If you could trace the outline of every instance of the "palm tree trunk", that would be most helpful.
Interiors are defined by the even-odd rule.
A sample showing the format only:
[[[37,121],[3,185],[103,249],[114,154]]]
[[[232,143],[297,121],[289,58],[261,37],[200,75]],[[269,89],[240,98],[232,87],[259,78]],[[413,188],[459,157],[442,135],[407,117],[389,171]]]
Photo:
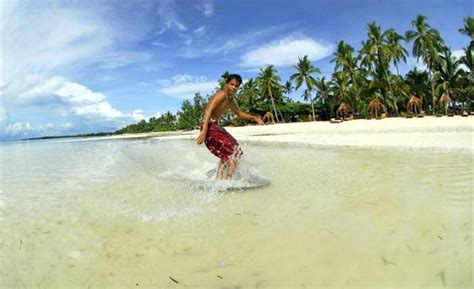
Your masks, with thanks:
[[[312,100],[311,101],[312,109],[313,121],[317,120],[315,119],[315,115],[314,104]]]
[[[434,116],[436,114],[435,103],[436,99],[435,101],[434,83],[434,73],[431,72],[431,69],[430,72],[432,75],[431,80],[431,84],[432,100],[433,108],[433,112],[432,112]]]
[[[270,96],[271,100],[275,115],[275,117],[277,121],[278,123],[279,121],[279,119],[277,113],[276,108],[273,97],[271,91],[270,92]]]

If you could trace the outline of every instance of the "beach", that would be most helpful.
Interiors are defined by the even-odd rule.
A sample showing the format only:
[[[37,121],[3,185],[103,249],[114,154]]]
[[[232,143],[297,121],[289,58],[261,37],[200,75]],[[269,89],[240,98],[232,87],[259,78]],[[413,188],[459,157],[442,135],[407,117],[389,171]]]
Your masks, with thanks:
[[[428,116],[423,118],[389,118],[378,120],[369,120],[363,119],[347,121],[340,123],[331,123],[327,121],[270,124],[262,126],[256,125],[250,125],[242,127],[225,127],[238,141],[247,142],[291,143],[318,146],[368,147],[381,147],[415,149],[440,149],[473,150],[474,130],[474,117],[432,117]],[[147,137],[153,137],[172,139],[193,139],[197,137],[198,130],[184,132],[179,132],[165,135],[155,134],[148,134]],[[122,136],[125,137],[133,137],[134,135]],[[136,137],[143,137],[143,135],[136,135]]]

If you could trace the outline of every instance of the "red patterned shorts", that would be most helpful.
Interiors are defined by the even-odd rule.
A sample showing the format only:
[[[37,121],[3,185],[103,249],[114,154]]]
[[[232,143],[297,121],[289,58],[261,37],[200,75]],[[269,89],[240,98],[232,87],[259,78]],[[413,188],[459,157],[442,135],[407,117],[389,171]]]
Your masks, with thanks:
[[[232,156],[240,157],[243,153],[240,148],[237,142],[224,128],[220,127],[214,122],[209,122],[207,134],[204,142],[209,151],[226,163]],[[202,130],[202,123],[200,126],[200,130]]]

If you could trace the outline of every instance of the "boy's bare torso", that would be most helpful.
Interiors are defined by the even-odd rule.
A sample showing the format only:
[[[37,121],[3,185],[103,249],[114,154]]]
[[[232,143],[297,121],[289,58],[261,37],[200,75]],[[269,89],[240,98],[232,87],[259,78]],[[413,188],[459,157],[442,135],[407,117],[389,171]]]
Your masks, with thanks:
[[[216,98],[216,105],[214,109],[211,113],[211,121],[217,122],[222,115],[230,106],[231,102],[233,102],[233,100],[229,97],[225,91],[220,91],[213,96],[213,98]],[[212,101],[213,99],[209,100]]]

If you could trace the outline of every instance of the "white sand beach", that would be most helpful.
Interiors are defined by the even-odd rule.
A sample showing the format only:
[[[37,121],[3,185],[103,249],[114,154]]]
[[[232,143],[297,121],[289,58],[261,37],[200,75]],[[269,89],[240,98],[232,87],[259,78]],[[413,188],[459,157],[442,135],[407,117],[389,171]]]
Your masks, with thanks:
[[[239,142],[266,142],[289,143],[324,146],[373,147],[389,147],[415,149],[450,149],[473,150],[474,132],[474,118],[457,116],[453,117],[428,117],[421,118],[388,118],[380,120],[367,120],[363,119],[347,121],[340,123],[332,123],[325,121],[273,124],[261,126],[253,125],[242,127],[226,127],[227,131],[233,135]],[[170,139],[195,139],[198,134],[197,130],[192,131],[162,135],[153,134],[153,136]]]

